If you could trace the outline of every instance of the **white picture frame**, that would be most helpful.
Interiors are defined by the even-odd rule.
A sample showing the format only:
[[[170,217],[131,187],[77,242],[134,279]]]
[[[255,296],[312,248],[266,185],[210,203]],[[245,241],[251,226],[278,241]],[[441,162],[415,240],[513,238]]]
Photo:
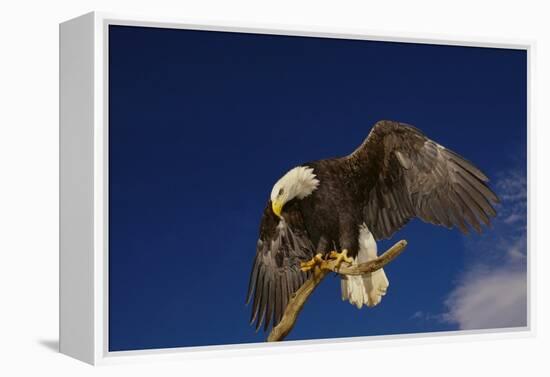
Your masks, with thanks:
[[[166,18],[151,18],[109,13],[92,12],[60,24],[60,352],[94,365],[152,359],[175,359],[281,352],[293,352],[298,349],[302,350],[343,349],[351,347],[370,347],[388,343],[467,341],[489,337],[495,339],[501,338],[533,336],[532,283],[533,250],[529,247],[528,276],[528,325],[524,328],[437,333],[286,342],[275,344],[256,344],[190,347],[169,349],[109,352],[108,338],[108,169],[108,25],[124,25],[216,31],[247,32],[266,34],[321,37],[466,46],[521,49],[527,51],[528,73],[528,145],[530,138],[531,90],[530,75],[534,45],[533,41],[452,38],[357,30],[318,28],[307,26],[296,26],[241,24],[211,24]]]

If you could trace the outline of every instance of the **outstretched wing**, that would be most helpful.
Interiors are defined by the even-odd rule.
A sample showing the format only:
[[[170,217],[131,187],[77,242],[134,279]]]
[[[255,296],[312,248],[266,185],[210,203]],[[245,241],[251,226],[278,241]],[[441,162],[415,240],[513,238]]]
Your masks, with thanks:
[[[490,217],[497,215],[492,203],[498,203],[499,199],[487,185],[488,179],[482,172],[471,163],[456,153],[427,138],[421,131],[409,125],[390,121],[380,121],[374,127],[365,141],[349,158],[368,175],[367,198],[364,210],[364,216],[366,223],[377,239],[389,238],[412,218],[417,217],[427,222],[452,228],[456,226],[464,233],[468,234],[468,224],[474,228],[477,232],[481,232],[481,222],[490,226]]]
[[[302,216],[298,208],[291,205],[285,206],[284,219],[280,219],[273,213],[270,202],[268,202],[261,221],[259,239],[257,243],[257,249],[250,277],[247,298],[247,305],[253,297],[252,313],[250,322],[254,323],[257,331],[264,322],[264,331],[268,328],[271,321],[275,327],[280,321],[290,298],[308,278],[310,274],[300,271],[300,261],[310,260],[314,254],[314,249],[303,223]]]

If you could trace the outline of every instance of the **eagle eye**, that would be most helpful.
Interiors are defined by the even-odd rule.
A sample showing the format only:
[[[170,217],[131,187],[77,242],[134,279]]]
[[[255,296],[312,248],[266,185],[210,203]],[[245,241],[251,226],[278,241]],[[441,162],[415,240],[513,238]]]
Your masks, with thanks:
[[[278,193],[278,196],[281,196],[283,194],[284,190],[285,189],[281,188]]]

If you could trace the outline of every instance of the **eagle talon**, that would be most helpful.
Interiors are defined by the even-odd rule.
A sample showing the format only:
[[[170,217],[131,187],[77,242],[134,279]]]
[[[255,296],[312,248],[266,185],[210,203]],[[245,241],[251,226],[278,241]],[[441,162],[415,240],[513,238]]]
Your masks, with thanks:
[[[317,265],[321,265],[324,261],[322,254],[318,253],[310,260],[305,262],[301,262],[300,265],[300,269],[302,272],[306,272],[312,269]]]
[[[343,261],[348,263],[352,263],[353,262],[352,258],[347,256],[347,252],[348,253],[347,249],[343,249],[341,253],[339,253],[336,251],[331,251],[329,254],[329,258],[335,260],[336,266],[339,266]]]

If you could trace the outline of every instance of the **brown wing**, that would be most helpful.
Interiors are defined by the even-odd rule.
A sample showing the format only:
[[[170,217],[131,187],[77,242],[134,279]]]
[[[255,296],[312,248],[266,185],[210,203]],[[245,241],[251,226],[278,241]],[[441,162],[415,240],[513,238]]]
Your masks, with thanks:
[[[374,127],[365,141],[349,158],[368,175],[367,198],[364,210],[364,216],[366,223],[377,239],[389,238],[412,218],[417,217],[427,222],[452,228],[456,226],[464,233],[468,234],[468,224],[474,228],[477,232],[481,232],[481,222],[490,226],[490,217],[497,215],[492,203],[498,203],[499,199],[487,185],[488,179],[478,168],[461,156],[429,139],[419,130],[409,125],[390,121],[380,121]]]
[[[272,211],[270,202],[268,202],[261,221],[259,239],[257,243],[257,249],[250,277],[247,299],[247,305],[253,297],[252,313],[250,322],[254,323],[257,331],[264,321],[264,331],[268,328],[271,321],[275,327],[280,321],[290,298],[309,277],[309,273],[302,272],[299,267],[300,261],[309,260],[314,256],[314,249],[303,223],[302,216],[298,209],[291,205],[285,206],[284,219],[279,219]]]

